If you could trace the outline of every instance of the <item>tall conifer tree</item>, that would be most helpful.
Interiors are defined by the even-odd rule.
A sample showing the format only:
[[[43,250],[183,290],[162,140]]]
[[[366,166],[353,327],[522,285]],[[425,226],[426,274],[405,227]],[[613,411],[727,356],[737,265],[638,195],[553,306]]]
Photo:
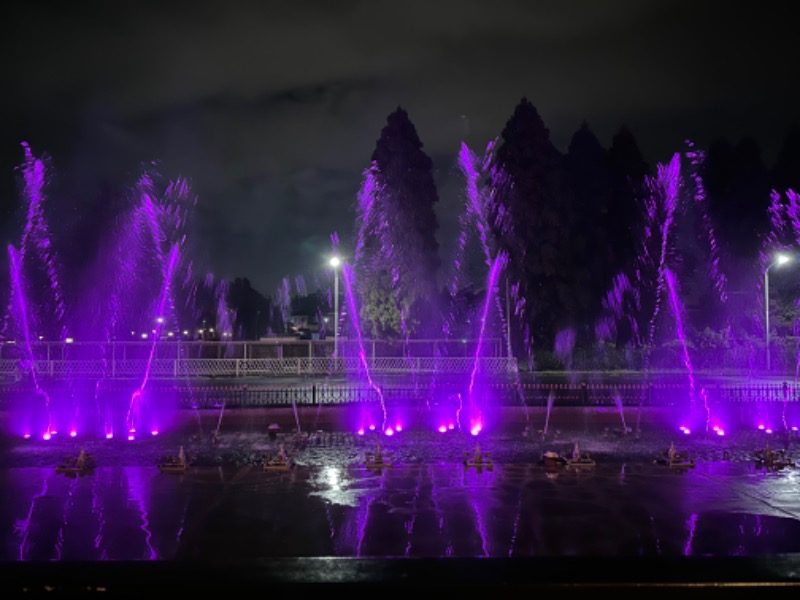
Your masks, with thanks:
[[[508,275],[515,302],[512,329],[516,336],[517,351],[529,352],[535,349],[552,350],[556,333],[568,323],[568,317],[573,310],[574,300],[570,293],[572,270],[569,248],[571,223],[573,218],[570,192],[561,155],[550,140],[549,133],[536,109],[527,98],[522,98],[502,133],[501,142],[494,157],[491,177],[494,195],[491,219],[499,250],[508,254]]]
[[[369,299],[364,309],[367,320],[371,321],[373,333],[377,335],[408,335],[420,332],[420,324],[431,325],[431,305],[438,296],[439,249],[436,234],[439,227],[435,207],[439,199],[433,175],[433,163],[423,150],[423,145],[406,111],[399,106],[388,118],[375,147],[362,192],[359,220],[360,250],[359,254],[362,297]],[[396,319],[390,313],[387,295],[391,296],[399,314]]]

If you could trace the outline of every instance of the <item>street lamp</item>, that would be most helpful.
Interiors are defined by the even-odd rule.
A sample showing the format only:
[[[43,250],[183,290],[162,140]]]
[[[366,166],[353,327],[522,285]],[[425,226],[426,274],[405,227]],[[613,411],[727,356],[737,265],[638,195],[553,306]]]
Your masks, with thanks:
[[[339,294],[338,288],[339,286],[339,268],[341,264],[341,259],[337,256],[334,255],[329,262],[334,271],[334,354],[333,352],[334,359],[338,358],[338,339],[339,317],[339,308],[338,310]]]
[[[766,353],[766,368],[768,373],[771,369],[770,336],[769,311],[769,270],[774,266],[780,266],[792,260],[791,256],[785,254],[777,253],[775,258],[766,268],[764,272],[765,315],[765,331]]]

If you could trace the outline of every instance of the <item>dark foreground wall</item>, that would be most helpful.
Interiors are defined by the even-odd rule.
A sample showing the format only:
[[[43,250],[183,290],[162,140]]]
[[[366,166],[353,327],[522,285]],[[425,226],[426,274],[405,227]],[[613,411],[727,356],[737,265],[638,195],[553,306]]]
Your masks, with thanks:
[[[498,593],[507,598],[530,598],[538,592],[553,594],[553,598],[592,598],[620,596],[642,598],[652,592],[663,592],[665,598],[746,598],[796,595],[800,587],[800,559],[790,555],[765,558],[643,557],[610,558],[582,557],[511,559],[440,559],[361,559],[295,558],[242,561],[229,564],[160,561],[81,563],[58,562],[46,563],[0,563],[0,592],[5,597],[145,597],[166,598],[189,597],[282,597],[286,594],[307,593],[319,598],[342,592],[353,598],[399,597],[408,593],[461,594],[469,598],[483,598]]]

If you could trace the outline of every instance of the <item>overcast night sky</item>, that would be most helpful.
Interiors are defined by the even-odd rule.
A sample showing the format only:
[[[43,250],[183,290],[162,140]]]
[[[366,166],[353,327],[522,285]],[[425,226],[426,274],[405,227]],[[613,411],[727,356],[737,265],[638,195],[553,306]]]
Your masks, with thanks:
[[[436,169],[443,258],[454,234],[463,184],[455,159],[462,141],[478,152],[499,135],[518,102],[526,96],[538,110],[561,152],[584,119],[606,147],[621,125],[631,129],[650,164],[668,160],[689,139],[703,147],[721,136],[734,143],[749,135],[761,145],[768,166],[789,128],[798,124],[798,33],[789,2],[758,1],[743,10],[738,3],[673,0],[455,1],[322,0],[223,2],[47,2],[24,0],[7,7],[0,30],[3,53],[1,204],[9,212],[20,203],[13,186],[15,168],[23,161],[22,141],[29,142],[35,155],[50,154],[55,171],[85,183],[87,195],[99,179],[130,183],[144,163],[156,161],[165,177],[186,177],[199,198],[193,240],[196,267],[225,278],[246,277],[264,294],[273,295],[282,277],[304,275],[312,284],[331,248],[331,233],[350,240],[357,189],[388,114],[400,106],[407,110]]]

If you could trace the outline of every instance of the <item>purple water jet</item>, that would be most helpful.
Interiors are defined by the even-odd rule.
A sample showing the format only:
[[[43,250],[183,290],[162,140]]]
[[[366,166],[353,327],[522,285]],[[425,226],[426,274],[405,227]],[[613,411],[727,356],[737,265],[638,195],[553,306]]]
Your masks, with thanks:
[[[33,426],[30,416],[12,425],[23,434],[51,436],[60,430],[73,437],[86,435],[112,438],[118,431],[143,430],[155,435],[169,423],[168,414],[174,411],[174,399],[168,392],[148,403],[149,424],[142,423],[141,409],[150,392],[147,385],[165,350],[172,355],[183,350],[165,342],[180,339],[195,329],[199,312],[195,297],[200,286],[193,275],[191,263],[184,262],[181,249],[185,244],[188,215],[196,201],[186,180],[164,182],[152,168],[145,170],[128,192],[106,210],[113,211],[103,226],[86,233],[59,216],[70,213],[69,207],[53,204],[48,161],[36,158],[25,143],[25,161],[22,166],[25,221],[17,250],[10,245],[11,296],[3,334],[21,343],[6,349],[6,357],[20,357],[23,377],[29,381],[33,396],[44,398],[44,407],[32,398],[21,402],[25,407],[18,413],[40,412],[43,423]],[[89,248],[87,253],[75,252],[75,248]],[[39,372],[44,364],[50,372]],[[120,342],[125,342],[120,358]]]

